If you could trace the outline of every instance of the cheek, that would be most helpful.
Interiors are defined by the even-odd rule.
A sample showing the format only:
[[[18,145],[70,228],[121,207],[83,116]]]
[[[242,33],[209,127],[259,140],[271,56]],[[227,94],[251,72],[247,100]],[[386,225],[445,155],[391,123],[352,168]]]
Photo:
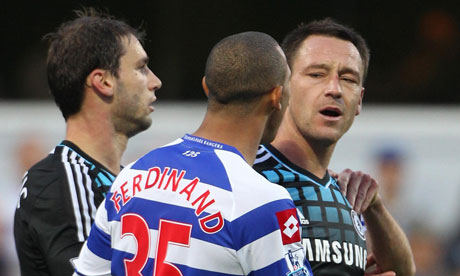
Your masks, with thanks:
[[[291,99],[290,103],[295,111],[295,115],[299,117],[304,117],[309,116],[310,111],[313,110],[313,99],[309,98],[307,94],[305,93],[300,93],[293,97],[291,94]]]
[[[306,99],[303,99],[305,96],[301,89],[300,90],[298,86],[291,87],[291,88],[289,100],[290,105],[295,105],[299,103],[300,102],[302,102]]]
[[[361,100],[360,96],[356,96],[358,97],[355,97],[353,105],[354,106],[354,110],[357,111],[361,102]]]
[[[147,88],[146,81],[142,78],[135,78],[137,79],[132,79],[129,85],[129,89],[131,94],[133,95],[137,95],[139,97],[144,97],[143,93],[144,94],[148,94],[144,91],[148,89]]]
[[[359,91],[349,91],[351,92],[347,93],[349,95],[348,100],[349,106],[355,110],[357,108],[361,101],[361,95]]]
[[[303,125],[303,122],[307,120],[308,120],[309,114],[308,109],[309,111],[309,108],[305,106],[305,104],[301,101],[298,100],[298,101],[292,103],[291,110],[291,114],[294,120]]]
[[[139,87],[145,84],[146,82],[146,78],[142,73],[135,71],[137,72],[132,72],[134,73],[130,75],[128,80],[129,84],[133,87]]]

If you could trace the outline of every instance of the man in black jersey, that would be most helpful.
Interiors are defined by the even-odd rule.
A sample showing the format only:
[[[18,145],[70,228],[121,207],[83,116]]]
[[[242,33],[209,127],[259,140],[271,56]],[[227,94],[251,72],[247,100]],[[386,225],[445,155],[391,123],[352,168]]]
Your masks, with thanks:
[[[50,43],[47,61],[47,70],[49,86],[66,122],[66,138],[47,157],[36,164],[25,174],[15,215],[14,230],[16,246],[21,268],[21,274],[25,276],[42,275],[72,275],[74,270],[69,260],[77,256],[90,231],[97,209],[121,168],[121,158],[130,137],[148,128],[151,124],[150,114],[153,110],[152,103],[156,100],[155,91],[161,87],[161,82],[148,67],[148,57],[141,44],[143,34],[125,23],[98,13],[91,9],[77,11],[77,19],[62,24],[56,32],[48,35]]]
[[[291,92],[290,103],[276,137],[271,144],[262,145],[259,149],[254,168],[271,181],[282,185],[288,189],[298,209],[301,220],[304,246],[315,276],[330,275],[365,275],[367,258],[369,264],[376,262],[377,268],[368,275],[412,275],[416,272],[412,255],[406,236],[386,209],[379,195],[377,182],[366,174],[346,170],[340,174],[339,181],[344,184],[342,191],[335,178],[331,177],[327,169],[336,144],[345,132],[350,128],[355,116],[360,114],[364,90],[363,84],[367,71],[369,59],[369,51],[363,38],[353,30],[330,19],[326,19],[301,25],[286,36],[282,45],[292,72],[290,82]],[[361,213],[366,226],[361,223]],[[368,247],[373,256],[368,257]]]

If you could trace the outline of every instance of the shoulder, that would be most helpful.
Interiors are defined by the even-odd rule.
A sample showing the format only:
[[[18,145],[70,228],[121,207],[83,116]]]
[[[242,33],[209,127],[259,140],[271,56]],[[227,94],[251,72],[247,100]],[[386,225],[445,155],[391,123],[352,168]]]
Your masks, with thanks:
[[[259,145],[259,146],[253,168],[260,173],[267,170],[271,170],[280,164],[278,160],[279,156],[276,156],[280,154],[274,147],[273,147],[269,144],[267,145]]]
[[[270,182],[264,177],[257,172],[239,156],[235,154],[226,152],[216,153],[220,156],[227,173],[227,176],[232,188],[233,193],[235,194],[234,199],[238,209],[243,213],[250,210],[275,201],[292,201],[290,196],[286,189],[279,185]]]
[[[111,186],[111,192],[112,192],[119,188],[129,179],[133,179],[140,174],[145,176],[149,170],[155,167],[170,167],[171,160],[173,160],[175,153],[179,152],[178,148],[182,139],[178,139],[174,141],[161,147],[157,148],[151,150],[132,162],[126,165],[120,172],[115,179]]]
[[[228,177],[233,180],[237,183],[245,183],[244,185],[245,189],[263,190],[265,194],[271,191],[277,192],[286,190],[284,188],[269,181],[246,162],[238,155],[231,152],[223,151],[216,151],[217,155],[222,162],[227,172]]]
[[[132,169],[139,170],[147,170],[154,164],[159,164],[170,161],[172,156],[176,153],[180,152],[182,139],[177,139],[172,142],[157,148],[152,149],[131,163],[126,166],[122,171],[127,171]]]
[[[66,180],[66,176],[65,169],[61,161],[53,154],[49,154],[49,155],[31,167],[24,177],[24,186],[28,188],[29,192],[32,191],[40,192],[44,189],[46,189],[50,186]]]
[[[51,154],[30,168],[28,172],[24,175],[23,182],[20,193],[16,213],[18,215],[24,216],[29,220],[41,220],[51,217],[56,217],[56,211],[61,210],[62,211],[66,202],[69,202],[67,186],[68,181],[66,173],[62,163]]]
[[[50,206],[62,206],[64,202],[68,202],[70,190],[70,185],[75,186],[86,181],[84,175],[88,168],[84,168],[85,165],[72,159],[75,158],[73,151],[69,148],[58,144],[45,158],[38,162],[29,169],[24,176],[23,183],[21,190],[21,196],[26,193],[28,198],[24,205],[25,209],[27,205],[34,206],[40,202]]]

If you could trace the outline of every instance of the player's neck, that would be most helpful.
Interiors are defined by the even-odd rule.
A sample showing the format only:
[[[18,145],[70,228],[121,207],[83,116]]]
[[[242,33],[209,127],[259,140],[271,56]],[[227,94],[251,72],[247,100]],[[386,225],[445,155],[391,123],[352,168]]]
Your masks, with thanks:
[[[272,145],[284,155],[289,161],[302,168],[307,170],[319,178],[325,177],[324,176],[328,167],[336,144],[330,145],[326,145],[311,139],[304,138],[296,129],[291,127],[283,122],[279,130],[277,135],[272,143]]]
[[[208,112],[200,127],[192,134],[200,137],[233,146],[242,154],[246,162],[252,166],[256,157],[257,149],[261,139],[264,127],[264,121],[267,118],[252,116],[248,116],[244,119],[238,118],[234,115],[225,116],[221,114],[216,115]]]
[[[108,118],[103,118],[81,112],[77,115],[73,116],[67,120],[66,137],[65,139],[71,141],[84,151],[84,152],[116,174],[120,172],[121,158],[126,148],[128,138],[127,137],[116,132],[111,122]]]

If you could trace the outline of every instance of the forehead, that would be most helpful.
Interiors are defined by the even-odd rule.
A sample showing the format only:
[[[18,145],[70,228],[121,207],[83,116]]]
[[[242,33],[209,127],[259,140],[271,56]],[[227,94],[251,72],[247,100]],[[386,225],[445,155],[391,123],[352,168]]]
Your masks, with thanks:
[[[122,42],[124,49],[124,53],[121,57],[121,60],[130,61],[137,61],[137,60],[145,58],[147,55],[144,49],[139,41],[135,36],[131,35],[128,37],[124,37],[122,38]]]
[[[294,68],[298,66],[302,67],[311,65],[312,64],[320,64],[344,66],[349,67],[359,72],[363,73],[363,65],[361,57],[358,50],[351,42],[333,37],[318,35],[310,35],[302,43],[296,53],[293,64]]]

